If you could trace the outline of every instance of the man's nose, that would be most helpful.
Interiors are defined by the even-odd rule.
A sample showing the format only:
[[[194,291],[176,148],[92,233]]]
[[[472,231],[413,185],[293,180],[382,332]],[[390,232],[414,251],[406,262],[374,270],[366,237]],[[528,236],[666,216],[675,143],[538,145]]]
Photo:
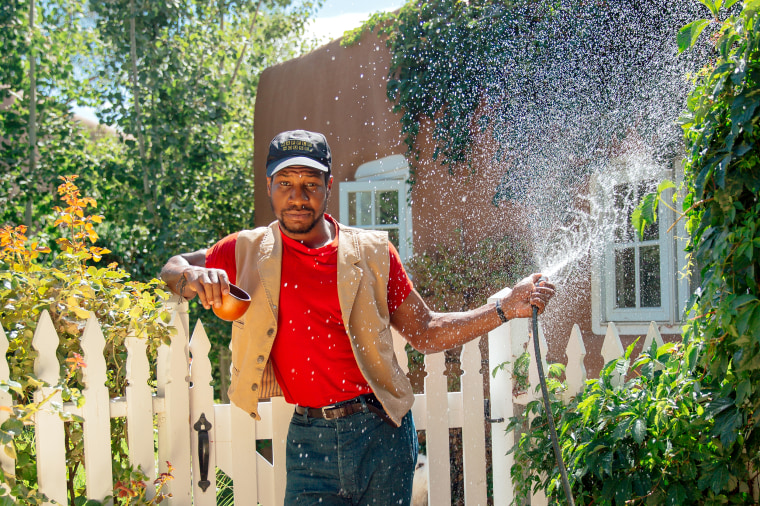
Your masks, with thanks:
[[[301,185],[292,185],[291,191],[289,197],[291,201],[299,202],[308,201],[309,197],[308,193],[305,188]]]

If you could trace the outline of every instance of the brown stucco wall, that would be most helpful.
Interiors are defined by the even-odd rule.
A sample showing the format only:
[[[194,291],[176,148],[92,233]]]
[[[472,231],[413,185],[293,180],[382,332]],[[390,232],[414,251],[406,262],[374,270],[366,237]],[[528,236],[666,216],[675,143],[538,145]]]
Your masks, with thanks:
[[[390,55],[384,43],[373,34],[365,34],[358,44],[342,48],[338,39],[301,57],[266,69],[262,74],[256,100],[255,123],[255,225],[266,225],[274,219],[266,192],[265,161],[269,142],[279,131],[302,128],[325,133],[332,150],[335,182],[328,212],[339,218],[338,186],[340,181],[352,181],[358,165],[394,154],[403,154],[406,150],[400,131],[399,116],[391,112],[392,105],[385,94]],[[495,162],[490,133],[484,132],[477,138],[470,165],[453,168],[453,172],[433,160],[432,121],[423,121],[418,139],[420,158],[416,163],[416,182],[412,196],[414,251],[420,253],[435,244],[457,245],[462,241],[477,241],[486,237],[501,237],[508,233],[526,234],[527,221],[523,217],[529,202],[504,202],[496,206],[491,203],[497,184],[508,168]],[[600,353],[603,336],[593,334],[591,320],[591,282],[589,270],[579,269],[580,275],[563,285],[542,320],[549,345],[548,361],[565,362],[564,350],[574,322],[579,325],[587,348],[586,367],[590,376],[596,375],[603,364]],[[634,338],[623,338],[624,345]]]

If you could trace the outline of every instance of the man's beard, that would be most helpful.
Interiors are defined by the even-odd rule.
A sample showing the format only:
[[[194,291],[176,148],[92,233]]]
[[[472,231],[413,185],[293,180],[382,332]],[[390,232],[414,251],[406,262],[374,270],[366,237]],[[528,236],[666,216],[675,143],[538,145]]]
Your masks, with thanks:
[[[315,213],[313,220],[309,223],[294,225],[287,225],[283,217],[286,211],[297,210],[308,210],[314,212],[311,208],[302,207],[300,208],[291,208],[283,212],[279,218],[278,216],[278,221],[281,228],[287,232],[293,234],[306,234],[313,230],[324,214],[325,209],[323,209],[319,212]]]

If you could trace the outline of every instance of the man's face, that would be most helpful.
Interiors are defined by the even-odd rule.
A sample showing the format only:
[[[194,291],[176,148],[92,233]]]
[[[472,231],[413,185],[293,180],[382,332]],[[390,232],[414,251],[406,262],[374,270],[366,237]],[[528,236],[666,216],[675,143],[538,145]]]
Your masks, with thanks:
[[[273,211],[281,227],[288,235],[292,237],[305,235],[312,231],[318,222],[323,219],[332,183],[332,176],[326,184],[325,173],[316,169],[300,166],[285,167],[267,180],[267,189]]]

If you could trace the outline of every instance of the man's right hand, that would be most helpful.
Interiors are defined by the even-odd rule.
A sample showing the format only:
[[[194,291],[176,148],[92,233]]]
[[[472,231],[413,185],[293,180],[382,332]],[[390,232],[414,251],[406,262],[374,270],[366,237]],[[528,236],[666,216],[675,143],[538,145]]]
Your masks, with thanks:
[[[184,285],[183,295],[190,299],[197,293],[204,308],[208,309],[212,307],[221,307],[222,301],[222,296],[230,293],[229,287],[230,283],[227,275],[225,271],[220,269],[212,269],[196,266],[190,266],[182,271],[181,275],[184,280],[180,279],[178,287]],[[194,292],[188,295],[188,291]]]
[[[184,253],[171,257],[161,272],[161,278],[174,293],[191,300],[197,293],[204,308],[220,307],[222,302],[222,295],[230,293],[229,280],[226,271],[219,269],[210,269],[205,267],[205,256],[206,250],[202,249],[191,253]]]

